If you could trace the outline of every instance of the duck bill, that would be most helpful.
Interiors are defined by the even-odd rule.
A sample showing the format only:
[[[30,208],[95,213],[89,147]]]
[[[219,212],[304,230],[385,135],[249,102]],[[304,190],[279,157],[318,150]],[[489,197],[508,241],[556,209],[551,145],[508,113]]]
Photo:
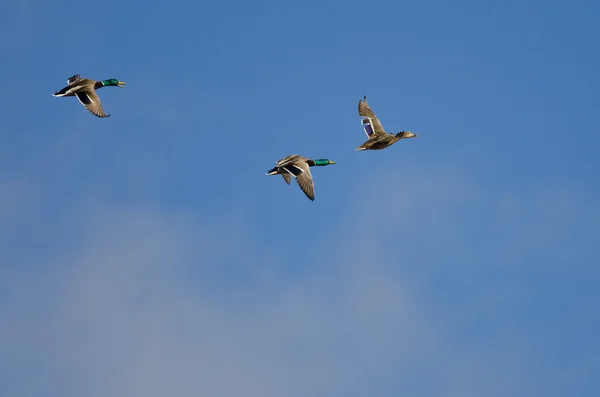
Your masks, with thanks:
[[[124,88],[124,84],[125,86],[126,82],[119,81],[118,83],[118,87],[123,88]]]

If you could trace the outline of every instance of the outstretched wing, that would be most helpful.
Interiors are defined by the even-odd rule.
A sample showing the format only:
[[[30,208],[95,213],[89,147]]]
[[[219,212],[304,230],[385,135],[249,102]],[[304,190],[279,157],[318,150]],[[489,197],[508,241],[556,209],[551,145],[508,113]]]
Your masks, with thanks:
[[[75,94],[79,101],[93,114],[100,118],[110,117],[110,114],[106,114],[101,104],[100,100],[98,96],[94,90],[87,90],[85,91],[75,93]]]
[[[366,100],[366,96],[364,96],[364,100],[359,100],[358,108],[358,112],[360,116],[364,117],[362,121],[363,126],[367,135],[370,139],[377,135],[386,133],[380,122],[374,113],[369,106]]]
[[[287,171],[294,176],[298,184],[301,189],[310,200],[314,200],[314,188],[312,176],[310,172],[310,168],[305,161],[299,162],[291,163],[282,167]]]

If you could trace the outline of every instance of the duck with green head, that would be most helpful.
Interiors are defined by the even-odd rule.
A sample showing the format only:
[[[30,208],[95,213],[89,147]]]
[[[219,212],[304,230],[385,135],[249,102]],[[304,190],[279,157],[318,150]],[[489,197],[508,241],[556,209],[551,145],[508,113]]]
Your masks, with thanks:
[[[390,134],[385,131],[380,122],[369,106],[366,100],[366,96],[364,96],[364,101],[359,100],[358,109],[359,116],[363,116],[362,123],[363,127],[368,139],[355,150],[378,150],[385,149],[401,139],[412,138],[419,136],[408,131],[402,131],[396,134]]]
[[[79,75],[74,75],[68,79],[68,86],[59,91],[56,92],[52,95],[56,97],[72,96],[76,96],[82,105],[83,105],[93,114],[100,118],[110,117],[110,114],[106,114],[102,107],[101,102],[96,92],[97,89],[108,86],[116,86],[122,88],[126,83],[113,78],[101,81],[97,81],[83,78]]]
[[[314,191],[314,184],[310,170],[310,167],[317,166],[326,166],[331,164],[335,164],[335,162],[328,159],[310,159],[296,154],[292,154],[277,161],[275,167],[268,171],[266,175],[281,175],[287,184],[290,184],[292,175],[295,178],[300,188],[311,201],[315,200]]]

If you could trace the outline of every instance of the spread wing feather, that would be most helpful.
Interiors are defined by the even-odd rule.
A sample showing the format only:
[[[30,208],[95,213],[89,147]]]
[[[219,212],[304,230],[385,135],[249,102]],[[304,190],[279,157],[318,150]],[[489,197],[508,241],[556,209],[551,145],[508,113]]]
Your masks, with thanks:
[[[386,133],[380,122],[374,113],[369,106],[366,100],[366,96],[364,96],[364,100],[359,100],[358,107],[358,112],[360,116],[365,117],[362,121],[363,126],[367,135],[371,139],[377,135]],[[371,135],[368,131],[372,131]]]
[[[93,89],[75,93],[76,96],[81,103],[83,105],[93,114],[100,118],[110,117],[110,114],[106,114],[101,104],[100,100],[98,96]]]

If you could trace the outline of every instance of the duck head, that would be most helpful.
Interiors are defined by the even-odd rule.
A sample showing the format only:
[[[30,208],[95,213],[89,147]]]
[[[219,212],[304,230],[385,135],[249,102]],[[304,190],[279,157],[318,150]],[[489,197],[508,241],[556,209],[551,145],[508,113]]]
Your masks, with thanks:
[[[404,131],[397,133],[396,136],[401,139],[418,137],[418,134],[415,134],[409,131]]]
[[[114,78],[110,78],[112,79],[103,80],[102,83],[105,86],[117,86],[121,88],[125,88],[123,87],[126,83]]]
[[[336,162],[328,159],[316,159],[315,161],[314,159],[315,166],[324,166],[334,164],[336,164]]]

